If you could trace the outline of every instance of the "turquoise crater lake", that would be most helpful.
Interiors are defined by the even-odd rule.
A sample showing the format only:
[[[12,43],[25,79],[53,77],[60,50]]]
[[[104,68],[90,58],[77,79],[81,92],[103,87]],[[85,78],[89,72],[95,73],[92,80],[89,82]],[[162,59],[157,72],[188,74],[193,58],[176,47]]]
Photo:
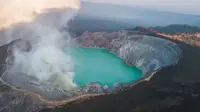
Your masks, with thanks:
[[[116,83],[125,83],[134,81],[138,79],[142,76],[142,74],[141,70],[137,69],[136,67],[132,67],[125,65],[122,59],[109,52],[109,51],[105,49],[86,48],[78,47],[74,47],[76,48],[71,48],[67,49],[67,53],[71,56],[74,63],[74,68],[75,74],[74,83],[75,83],[79,86],[83,86],[92,82],[98,82],[104,85],[112,86]]]

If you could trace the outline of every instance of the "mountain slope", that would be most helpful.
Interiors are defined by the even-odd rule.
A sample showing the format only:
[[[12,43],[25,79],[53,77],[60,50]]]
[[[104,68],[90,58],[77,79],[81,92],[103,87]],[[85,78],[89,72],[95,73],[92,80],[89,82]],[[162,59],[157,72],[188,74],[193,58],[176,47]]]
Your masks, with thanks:
[[[109,20],[113,20],[137,26],[139,25],[146,26],[165,26],[171,24],[184,24],[195,25],[200,22],[200,16],[194,15],[184,14],[168,12],[161,12],[153,10],[146,9],[145,7],[143,8],[134,7],[118,5],[111,4],[97,3],[88,2],[84,2],[83,1],[82,6],[78,14],[77,18],[82,17],[92,18],[96,19]]]

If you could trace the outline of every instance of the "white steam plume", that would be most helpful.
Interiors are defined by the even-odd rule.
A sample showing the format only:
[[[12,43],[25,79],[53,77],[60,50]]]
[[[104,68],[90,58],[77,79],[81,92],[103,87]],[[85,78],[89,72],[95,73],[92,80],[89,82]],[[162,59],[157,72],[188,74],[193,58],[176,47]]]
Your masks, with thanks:
[[[57,94],[57,91],[68,91],[75,86],[76,86],[73,82],[73,63],[70,58],[64,50],[65,45],[70,41],[70,36],[66,33],[61,32],[61,29],[75,16],[78,9],[80,5],[80,1],[76,0],[0,0],[0,28],[3,32],[3,37],[10,41],[16,39],[20,38],[24,40],[16,43],[12,50],[13,57],[12,65],[8,67],[8,72],[2,77],[5,81],[14,85],[33,90],[45,96],[51,97],[50,93],[53,94]]]

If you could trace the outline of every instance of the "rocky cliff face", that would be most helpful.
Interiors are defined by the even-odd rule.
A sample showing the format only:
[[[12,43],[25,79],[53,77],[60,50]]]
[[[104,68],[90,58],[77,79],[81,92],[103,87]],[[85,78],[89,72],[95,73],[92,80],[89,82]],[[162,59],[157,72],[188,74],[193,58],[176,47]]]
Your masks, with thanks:
[[[181,56],[181,51],[178,46],[178,45],[170,41],[163,39],[151,36],[144,35],[137,32],[127,31],[121,31],[119,32],[111,32],[113,33],[100,32],[92,33],[86,32],[82,35],[80,37],[76,38],[76,42],[81,46],[90,47],[101,48],[105,48],[109,50],[111,52],[115,54],[124,60],[125,63],[131,66],[135,66],[140,69],[142,70],[143,74],[148,75],[149,75],[163,67],[165,67],[169,65],[176,64],[179,59]]]

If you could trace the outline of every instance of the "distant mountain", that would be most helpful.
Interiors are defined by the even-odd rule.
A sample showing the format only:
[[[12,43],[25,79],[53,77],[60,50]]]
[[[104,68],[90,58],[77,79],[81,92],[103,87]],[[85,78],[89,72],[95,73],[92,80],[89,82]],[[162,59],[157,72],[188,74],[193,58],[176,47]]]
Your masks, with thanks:
[[[69,25],[70,25],[70,30],[83,32],[88,31],[92,32],[99,31],[113,31],[120,30],[124,29],[128,27],[133,27],[133,25],[119,21],[115,20],[110,20],[95,18],[91,18],[86,16],[82,17],[84,16],[78,16],[80,17],[76,17]]]
[[[70,24],[72,29],[83,30],[95,31],[108,30],[119,30],[127,28],[131,28],[137,26],[153,27],[156,26],[166,26],[172,24],[186,24],[196,26],[200,26],[200,16],[196,15],[183,14],[177,13],[165,12],[161,12],[153,10],[149,10],[144,8],[133,7],[127,6],[117,5],[111,4],[97,3],[87,2],[83,2],[80,10],[72,23]]]
[[[139,26],[132,28],[128,28],[127,30],[137,31],[141,32],[150,33],[162,33],[171,34],[186,33],[200,33],[200,27],[187,25],[185,24],[170,24],[172,25],[164,26],[148,27]]]
[[[183,24],[184,25],[176,24],[172,24],[174,25],[170,25],[163,27],[158,26],[160,27],[151,27],[150,29],[156,30],[156,31],[165,33],[169,34],[180,33],[200,33],[200,27],[187,25]]]

